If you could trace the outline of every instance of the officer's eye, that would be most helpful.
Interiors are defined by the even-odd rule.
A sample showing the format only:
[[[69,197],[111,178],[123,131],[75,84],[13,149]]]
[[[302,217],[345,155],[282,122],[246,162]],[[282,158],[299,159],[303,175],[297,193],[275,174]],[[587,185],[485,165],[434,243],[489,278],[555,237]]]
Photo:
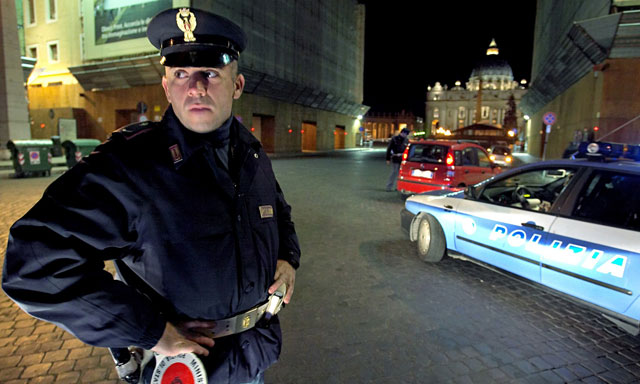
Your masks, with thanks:
[[[174,73],[174,77],[178,79],[188,78],[188,74],[186,71],[182,70],[176,70]]]
[[[204,76],[207,78],[213,78],[218,77],[218,74],[214,71],[203,71]]]

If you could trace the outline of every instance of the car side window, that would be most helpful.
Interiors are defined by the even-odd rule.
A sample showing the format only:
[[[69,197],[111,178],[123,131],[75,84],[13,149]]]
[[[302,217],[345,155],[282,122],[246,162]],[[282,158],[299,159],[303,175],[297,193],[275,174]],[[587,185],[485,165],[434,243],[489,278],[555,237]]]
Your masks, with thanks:
[[[541,212],[549,212],[557,199],[564,191],[575,173],[575,169],[542,168],[516,174],[510,177],[497,180],[486,185],[477,199],[495,204],[517,208]]]
[[[481,149],[474,148],[476,152],[478,160],[478,165],[481,167],[491,167],[491,162],[489,158],[484,151],[480,150]]]
[[[462,156],[462,165],[467,166],[476,166],[477,164],[474,148],[468,147],[470,148],[467,148],[463,149]]]
[[[579,195],[572,215],[577,218],[587,219],[598,223],[640,231],[640,200],[636,195],[640,188],[640,176],[607,171],[595,171]]]
[[[455,151],[454,152],[454,158],[455,162],[453,163],[457,166],[459,166],[463,165],[462,155],[461,151],[457,150]]]

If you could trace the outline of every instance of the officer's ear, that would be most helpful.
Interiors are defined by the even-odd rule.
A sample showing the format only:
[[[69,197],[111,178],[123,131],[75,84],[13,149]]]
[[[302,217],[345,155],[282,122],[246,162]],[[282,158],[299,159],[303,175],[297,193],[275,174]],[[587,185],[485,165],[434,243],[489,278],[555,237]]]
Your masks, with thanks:
[[[165,92],[165,95],[169,103],[171,103],[170,95],[168,91],[168,85],[166,76],[162,76],[162,85]]]
[[[235,79],[235,88],[233,98],[235,99],[239,99],[242,94],[245,83],[245,79],[243,75],[242,74],[238,74]]]

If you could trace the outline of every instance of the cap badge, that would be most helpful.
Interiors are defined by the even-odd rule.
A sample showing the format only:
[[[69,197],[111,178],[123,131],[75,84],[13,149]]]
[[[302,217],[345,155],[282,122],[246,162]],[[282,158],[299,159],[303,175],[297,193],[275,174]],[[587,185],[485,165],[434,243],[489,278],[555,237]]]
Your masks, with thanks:
[[[196,16],[187,8],[181,8],[176,15],[176,19],[177,25],[180,30],[184,32],[184,42],[192,42],[197,41],[193,33],[197,25]]]

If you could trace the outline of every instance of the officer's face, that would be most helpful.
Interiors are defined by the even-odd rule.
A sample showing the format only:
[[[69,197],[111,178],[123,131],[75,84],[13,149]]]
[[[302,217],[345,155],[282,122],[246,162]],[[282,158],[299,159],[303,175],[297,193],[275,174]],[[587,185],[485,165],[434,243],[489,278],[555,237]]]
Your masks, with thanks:
[[[221,68],[195,67],[166,67],[162,83],[168,101],[172,104],[174,112],[185,127],[195,132],[202,133],[210,132],[218,128],[231,116],[232,102],[241,96],[244,85],[244,78],[241,74],[237,75],[237,63],[233,62]]]

